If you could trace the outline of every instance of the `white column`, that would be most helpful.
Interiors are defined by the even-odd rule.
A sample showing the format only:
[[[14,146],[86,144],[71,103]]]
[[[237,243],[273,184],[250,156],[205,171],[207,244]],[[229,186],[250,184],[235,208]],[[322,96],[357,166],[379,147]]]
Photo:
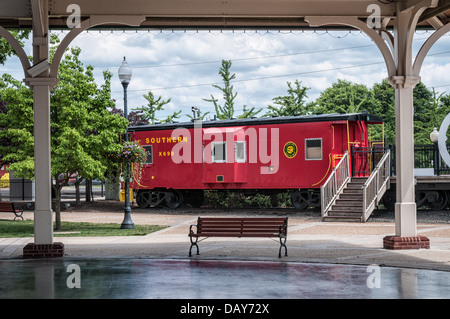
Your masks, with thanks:
[[[53,244],[53,213],[51,205],[51,163],[50,140],[50,89],[55,85],[55,79],[45,78],[26,79],[27,84],[33,88],[34,98],[34,135],[35,169],[35,210],[34,214],[35,240],[35,244]]]
[[[391,84],[395,89],[396,135],[396,200],[395,208],[396,230],[396,236],[406,237],[416,236],[416,208],[415,197],[414,174],[414,123],[413,90],[416,84],[420,81],[420,77],[412,76],[394,76],[389,79]]]

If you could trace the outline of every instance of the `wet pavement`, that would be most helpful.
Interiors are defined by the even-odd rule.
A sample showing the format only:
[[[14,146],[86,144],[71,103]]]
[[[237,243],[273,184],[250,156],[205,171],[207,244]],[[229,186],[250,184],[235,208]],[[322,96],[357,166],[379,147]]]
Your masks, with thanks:
[[[143,259],[129,258],[61,258],[59,259],[23,260],[18,259],[0,260],[0,299],[32,298],[83,299],[158,299],[251,299],[255,300],[270,299],[363,299],[446,298],[450,297],[450,272],[390,267],[300,263],[240,261]]]
[[[289,257],[277,258],[279,243],[268,239],[235,238],[231,239],[209,238],[199,243],[201,255],[187,256],[190,244],[188,236],[189,225],[195,222],[197,214],[133,214],[134,224],[150,224],[168,226],[162,230],[143,236],[79,237],[55,237],[55,241],[63,242],[65,246],[65,257],[49,259],[22,259],[22,249],[33,238],[0,238],[0,300],[53,298],[61,299],[145,299],[177,301],[179,306],[170,308],[180,312],[180,302],[193,301],[262,300],[336,299],[450,299],[450,224],[418,224],[418,233],[430,238],[430,249],[395,251],[383,249],[382,242],[384,236],[392,234],[395,226],[391,223],[323,223],[314,219],[290,217],[287,244]],[[120,226],[123,213],[101,214],[67,212],[62,214],[63,221],[113,222]],[[226,311],[222,302],[221,311]]]

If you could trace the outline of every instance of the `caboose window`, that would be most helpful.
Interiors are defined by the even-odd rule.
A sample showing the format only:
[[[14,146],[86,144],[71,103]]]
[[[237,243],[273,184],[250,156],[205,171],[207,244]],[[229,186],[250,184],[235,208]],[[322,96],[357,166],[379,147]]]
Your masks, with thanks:
[[[305,139],[305,159],[308,160],[321,160],[322,158],[322,139],[320,138],[317,138],[313,139]]]
[[[145,164],[153,164],[153,158],[152,145],[144,145],[143,147],[146,153],[147,157]]]
[[[235,144],[235,162],[240,163],[245,163],[246,161],[246,142],[244,141],[236,141]]]
[[[226,162],[226,142],[213,142],[211,143],[212,147],[212,162],[215,163],[221,163]]]

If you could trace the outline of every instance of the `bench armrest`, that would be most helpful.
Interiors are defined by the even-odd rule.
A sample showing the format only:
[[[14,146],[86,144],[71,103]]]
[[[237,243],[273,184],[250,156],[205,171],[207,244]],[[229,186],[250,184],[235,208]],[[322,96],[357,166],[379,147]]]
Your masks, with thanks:
[[[287,236],[287,228],[285,233],[283,230],[285,229],[285,225],[280,225],[279,228],[279,237],[282,238],[288,237]]]
[[[193,227],[196,227],[198,231],[198,224],[192,224],[191,226],[190,224],[189,233],[188,235],[191,236],[191,235],[195,234],[193,230]]]

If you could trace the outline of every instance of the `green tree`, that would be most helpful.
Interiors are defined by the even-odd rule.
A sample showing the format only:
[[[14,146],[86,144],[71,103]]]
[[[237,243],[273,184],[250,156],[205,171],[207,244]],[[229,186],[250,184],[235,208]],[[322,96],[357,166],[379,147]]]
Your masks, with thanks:
[[[435,126],[438,129],[444,118],[450,111],[450,96],[443,93],[439,93],[433,88],[429,91],[422,83],[415,94],[417,97],[417,103],[415,99],[415,131],[414,129],[415,137],[415,142],[418,144],[430,144],[430,134]]]
[[[388,146],[390,144],[395,145],[395,93],[393,87],[384,79],[381,83],[375,83],[372,88],[373,96],[373,108],[368,108],[367,112],[374,114],[382,116],[384,121],[384,135]]]
[[[269,105],[268,108],[267,116],[288,116],[303,115],[308,114],[309,111],[307,105],[305,104],[305,100],[307,96],[306,92],[311,88],[304,87],[300,84],[302,83],[297,80],[295,82],[295,87],[292,87],[291,82],[287,82],[288,88],[288,94],[283,96],[279,96],[272,99],[272,100],[276,106]]]
[[[108,108],[113,105],[110,96],[110,80],[112,75],[108,72],[104,73],[104,83],[99,89],[94,81],[92,65],[85,67],[79,58],[81,52],[80,48],[71,48],[65,55],[60,65],[59,72],[60,81],[51,93],[51,145],[53,188],[55,192],[55,204],[56,230],[61,229],[60,209],[61,189],[67,182],[70,176],[77,174],[87,179],[99,178],[103,179],[106,170],[113,165],[106,155],[118,153],[121,148],[118,137],[120,133],[124,133],[128,123],[124,118],[109,112]],[[17,177],[32,178],[34,174],[33,106],[32,91],[10,77],[4,76],[0,88],[0,94],[6,105],[7,113],[0,114],[0,124],[5,128],[1,133],[3,137],[10,140],[17,147],[1,148],[1,152],[7,160],[11,162],[10,168]]]
[[[430,134],[433,128],[435,120],[434,110],[433,103],[433,95],[432,91],[428,90],[426,86],[421,82],[416,85],[413,92],[414,116],[414,140],[415,144],[429,144],[430,142],[429,134]]]
[[[59,207],[61,188],[66,185],[69,177],[75,174],[88,180],[97,178],[103,179],[106,171],[111,165],[106,155],[118,153],[121,148],[118,137],[120,133],[124,133],[128,123],[124,118],[110,113],[108,108],[113,106],[110,94],[110,82],[112,75],[109,71],[104,72],[104,84],[99,88],[95,82],[92,65],[85,67],[80,60],[81,48],[71,48],[65,55],[59,67],[59,77],[60,81],[51,93],[52,167],[56,205],[55,210],[56,214],[56,228],[61,227],[59,217]]]
[[[243,108],[243,113],[237,117],[241,119],[244,118],[250,118],[254,117],[262,111],[262,109],[255,110],[257,109],[254,107],[250,107],[249,109],[247,105],[244,105]]]
[[[171,102],[171,98],[164,100],[160,96],[156,98],[150,90],[146,96],[144,93],[143,97],[147,100],[147,105],[143,106],[133,109],[135,111],[141,113],[142,120],[147,121],[151,124],[155,124],[157,122],[169,123],[180,117],[181,111],[176,111],[172,114],[168,116],[163,120],[158,119],[157,114],[160,111],[164,111],[164,106]]]
[[[315,105],[314,113],[318,114],[325,113],[357,113],[363,110],[368,110],[372,108],[373,98],[372,91],[364,85],[355,83],[345,80],[339,80],[331,85],[333,87],[328,88],[320,94],[319,98],[316,100]]]
[[[235,72],[232,75],[230,71],[232,64],[231,60],[222,60],[221,67],[219,70],[219,75],[221,76],[223,83],[223,87],[214,84],[213,87],[219,89],[222,93],[223,105],[219,104],[219,100],[212,95],[210,99],[202,99],[205,101],[213,103],[216,113],[218,119],[230,119],[234,118],[235,108],[234,102],[238,92],[233,91],[234,89],[230,82],[236,78]],[[237,118],[247,118],[255,116],[262,110],[260,109],[258,110],[254,107],[247,108],[249,107],[245,104],[243,107],[243,113]]]
[[[211,95],[211,99],[204,99],[204,101],[211,102],[213,103],[218,119],[230,119],[234,117],[234,100],[238,94],[233,92],[233,86],[230,82],[236,77],[234,73],[231,75],[230,69],[232,65],[231,60],[222,60],[222,64],[220,69],[219,74],[222,78],[224,84],[224,88],[214,84],[213,86],[221,91],[223,96],[224,104],[223,106],[218,103],[218,99]]]
[[[22,81],[18,81],[8,74],[3,74],[0,80],[0,96],[3,106],[0,116],[0,154],[2,162],[9,165],[10,169],[14,171],[16,176],[31,179],[34,175],[34,143],[33,132],[34,128],[33,121],[34,116],[33,111],[33,93]]]

